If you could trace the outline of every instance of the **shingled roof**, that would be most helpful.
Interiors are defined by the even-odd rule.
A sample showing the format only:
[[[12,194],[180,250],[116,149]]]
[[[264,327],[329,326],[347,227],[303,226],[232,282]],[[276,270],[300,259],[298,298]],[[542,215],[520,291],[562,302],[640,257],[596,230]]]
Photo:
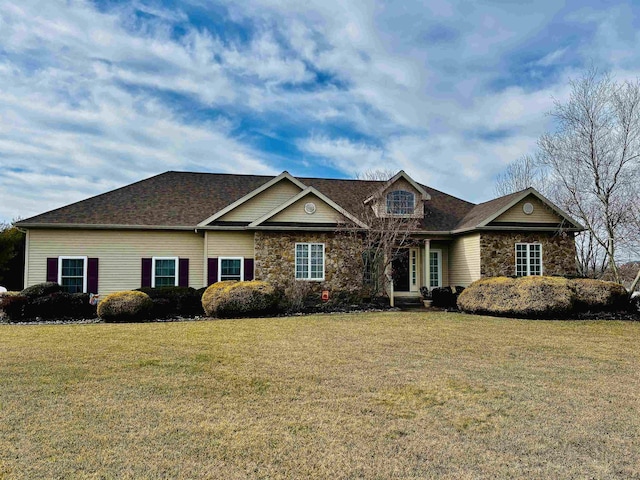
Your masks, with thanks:
[[[273,179],[273,176],[178,172],[170,171],[100,195],[20,221],[17,225],[25,227],[101,227],[191,229],[208,217]],[[465,201],[429,187],[420,185],[432,198],[425,203],[425,213],[421,226],[424,231],[447,232],[464,228],[471,228],[510,202],[517,193],[478,205]],[[304,184],[315,188],[346,210],[357,217],[361,215],[365,199],[379,189],[384,182],[376,181],[296,177]]]

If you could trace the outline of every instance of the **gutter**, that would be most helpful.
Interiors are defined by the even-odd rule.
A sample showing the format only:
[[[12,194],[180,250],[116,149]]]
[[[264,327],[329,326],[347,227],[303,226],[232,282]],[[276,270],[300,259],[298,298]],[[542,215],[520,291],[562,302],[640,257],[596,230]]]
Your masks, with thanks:
[[[154,225],[139,225],[105,224],[69,224],[33,223],[18,223],[19,227],[36,229],[40,228],[45,229],[73,229],[96,230],[166,230],[191,231],[195,228],[192,226],[176,226]]]

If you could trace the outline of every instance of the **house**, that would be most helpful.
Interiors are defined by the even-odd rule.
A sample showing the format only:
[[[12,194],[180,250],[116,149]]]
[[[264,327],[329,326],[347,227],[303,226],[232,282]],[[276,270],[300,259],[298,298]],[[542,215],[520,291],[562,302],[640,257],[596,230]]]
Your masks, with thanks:
[[[319,178],[297,178],[286,172],[274,177],[266,176],[176,172],[171,171],[16,223],[27,232],[25,270],[25,286],[54,280],[68,290],[105,294],[119,290],[174,285],[199,288],[221,280],[266,280],[281,286],[305,282],[319,290],[350,290],[362,283],[362,254],[354,238],[340,233],[344,225],[367,230],[366,213],[382,218],[398,216],[416,220],[412,243],[393,263],[393,296],[417,296],[421,286],[466,285],[484,276],[511,275],[563,275],[576,273],[574,233],[583,230],[577,222],[532,188],[476,205],[420,184],[402,171],[386,182]]]

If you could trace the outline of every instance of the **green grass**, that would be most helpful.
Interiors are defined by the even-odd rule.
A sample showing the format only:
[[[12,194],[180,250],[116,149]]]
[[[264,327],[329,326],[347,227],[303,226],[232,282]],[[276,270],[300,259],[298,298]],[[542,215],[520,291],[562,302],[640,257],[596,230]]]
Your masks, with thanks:
[[[368,314],[174,323],[37,326],[0,325],[0,478],[482,478],[640,478],[640,323],[616,322],[526,321],[436,313],[378,313]]]

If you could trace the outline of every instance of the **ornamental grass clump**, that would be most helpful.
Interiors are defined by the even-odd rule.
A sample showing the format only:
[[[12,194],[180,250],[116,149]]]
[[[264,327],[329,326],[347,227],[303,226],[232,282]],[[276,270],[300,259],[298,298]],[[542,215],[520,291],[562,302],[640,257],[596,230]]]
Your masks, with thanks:
[[[98,305],[97,312],[99,317],[106,322],[140,322],[148,319],[153,309],[153,303],[151,299],[147,294],[137,291],[121,291],[107,295]]]
[[[227,318],[264,315],[274,313],[277,309],[279,298],[278,292],[271,284],[261,281],[248,281],[242,282],[225,281],[215,283],[208,287],[202,297],[202,305],[206,315],[221,318]]]

